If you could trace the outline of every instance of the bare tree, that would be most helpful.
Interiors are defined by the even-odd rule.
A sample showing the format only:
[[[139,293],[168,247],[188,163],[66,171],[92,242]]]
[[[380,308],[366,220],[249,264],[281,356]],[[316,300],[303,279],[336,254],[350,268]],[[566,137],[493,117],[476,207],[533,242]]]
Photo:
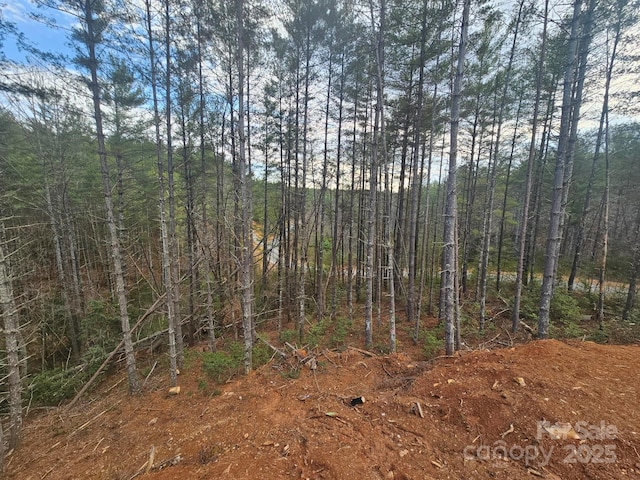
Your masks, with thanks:
[[[240,197],[241,209],[240,216],[237,220],[240,224],[238,230],[242,233],[239,239],[240,249],[239,263],[243,334],[244,338],[244,367],[245,373],[249,373],[252,368],[253,326],[253,303],[254,299],[252,241],[253,243],[252,226],[252,199],[247,172],[245,152],[245,120],[244,77],[244,44],[245,40],[244,21],[244,0],[236,0],[236,16],[237,38],[236,60],[238,79],[238,125],[236,130],[237,136],[237,170],[239,191],[235,193]]]
[[[20,370],[20,327],[18,315],[18,311],[13,292],[10,264],[7,257],[6,249],[7,245],[4,236],[4,223],[0,223],[0,314],[2,315],[4,334],[6,344],[9,396],[9,413],[10,423],[8,437],[8,446],[10,450],[19,446],[22,427],[22,390]],[[2,466],[2,458],[4,454],[4,446],[2,442],[2,436],[0,431],[0,470]]]
[[[515,334],[518,328],[520,319],[520,309],[525,257],[527,243],[526,242],[529,219],[529,210],[532,187],[533,168],[536,151],[536,138],[541,95],[542,89],[542,80],[544,61],[546,48],[549,0],[545,0],[543,30],[541,36],[541,43],[537,66],[536,81],[536,91],[531,131],[531,140],[529,146],[525,183],[525,192],[522,201],[522,212],[520,219],[518,234],[519,243],[518,248],[518,259],[515,284],[515,288],[514,305],[512,315],[512,330]]]
[[[603,141],[605,134],[605,122],[608,114],[610,89],[614,65],[616,60],[618,47],[622,32],[624,17],[624,8],[627,2],[623,0],[617,3],[616,10],[616,19],[613,25],[613,44],[611,48],[611,55],[607,57],[607,62],[604,95],[598,129],[595,142],[595,150],[593,156],[591,169],[580,220],[576,236],[574,254],[571,271],[569,277],[567,287],[569,291],[573,290],[576,277],[583,249],[586,224],[591,208],[591,200],[598,162]]]
[[[591,36],[595,0],[590,0],[589,7],[585,13],[581,14],[582,0],[575,0],[570,33],[567,59],[565,66],[561,120],[554,177],[551,212],[547,238],[545,261],[538,322],[538,336],[543,339],[548,337],[550,307],[557,270],[568,194],[573,163],[573,151],[577,130],[587,58]]]
[[[456,71],[453,83],[451,107],[451,121],[449,162],[444,219],[444,231],[443,238],[441,296],[443,300],[442,311],[442,317],[445,323],[445,350],[447,355],[452,355],[456,349],[456,327],[458,323],[457,270],[457,197],[456,184],[460,106],[464,61],[466,53],[469,18],[470,0],[465,0],[463,6],[462,22]]]
[[[148,52],[150,64],[150,73],[156,143],[157,176],[158,180],[158,200],[160,219],[161,250],[163,281],[165,289],[168,320],[169,351],[170,369],[170,381],[172,386],[177,385],[177,361],[175,318],[175,303],[173,297],[174,291],[171,285],[169,238],[167,220],[165,175],[164,170],[164,158],[162,147],[160,125],[160,114],[157,89],[158,91],[157,77],[156,56],[152,25],[151,1],[145,0],[147,37],[148,43]]]
[[[488,196],[485,211],[483,238],[479,273],[480,277],[480,296],[479,300],[480,306],[480,314],[479,326],[481,331],[484,327],[486,313],[487,279],[489,255],[496,181],[499,158],[501,134],[508,91],[511,83],[512,68],[518,44],[518,36],[522,20],[525,1],[521,0],[519,5],[517,17],[514,28],[513,39],[502,87],[500,105],[497,120],[497,127],[494,146],[493,144],[493,158],[491,164],[488,191]]]
[[[88,84],[91,93],[96,131],[96,137],[101,169],[102,182],[106,214],[106,221],[109,233],[110,249],[116,296],[118,302],[121,328],[123,336],[130,392],[137,394],[140,390],[131,335],[126,288],[121,247],[113,205],[111,184],[103,124],[101,88],[98,72],[99,61],[96,49],[102,41],[109,22],[108,15],[101,0],[66,0],[76,13],[79,25],[74,28],[73,35],[75,41],[84,51],[78,50],[77,62],[88,70],[90,77]]]
[[[605,287],[605,277],[607,262],[609,239],[609,220],[610,198],[610,167],[609,144],[609,122],[608,99],[608,90],[605,94],[605,104],[602,109],[605,109],[605,127],[606,131],[605,138],[605,184],[602,201],[603,207],[602,221],[603,223],[602,244],[601,259],[598,278],[599,290],[598,303],[596,313],[596,318],[602,328],[604,317],[604,303],[606,290]]]
[[[376,30],[375,25],[373,0],[370,0],[370,10],[373,40],[373,45],[376,61],[376,100],[372,138],[372,146],[369,176],[369,194],[367,204],[366,264],[365,269],[366,288],[365,311],[365,346],[370,347],[373,342],[372,322],[373,308],[374,276],[374,268],[375,262],[374,253],[377,236],[375,227],[377,195],[378,167],[378,158],[380,139],[380,126],[382,121],[383,111],[384,85],[384,42],[386,11],[386,5],[385,0],[380,0],[379,25]]]

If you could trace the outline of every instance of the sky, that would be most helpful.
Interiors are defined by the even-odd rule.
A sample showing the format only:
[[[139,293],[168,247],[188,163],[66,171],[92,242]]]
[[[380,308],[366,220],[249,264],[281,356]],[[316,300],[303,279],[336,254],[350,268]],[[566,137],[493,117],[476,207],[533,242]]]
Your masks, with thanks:
[[[43,51],[55,53],[72,55],[72,50],[67,44],[68,29],[71,24],[71,18],[61,13],[46,9],[47,16],[52,16],[57,24],[65,28],[54,28],[32,18],[31,14],[43,14],[42,9],[38,9],[34,3],[27,0],[5,0],[0,6],[1,15],[4,21],[13,23],[35,47]],[[15,38],[8,36],[4,41],[3,49],[6,59],[22,63],[26,61],[27,52],[19,49]]]
[[[40,50],[57,54],[65,54],[70,58],[74,56],[73,50],[69,45],[68,35],[74,20],[71,16],[49,8],[37,8],[37,0],[0,0],[0,18],[4,21],[12,23],[25,37],[33,46]],[[2,51],[8,60],[21,64],[31,63],[38,65],[39,61],[27,62],[28,52],[19,49],[15,37],[8,36],[3,40]],[[630,79],[628,74],[617,76],[612,85],[613,91],[638,89],[637,78],[635,74]],[[591,118],[581,125],[581,127],[593,126],[593,119],[597,119],[599,115],[599,100],[598,105],[592,106],[595,110],[591,113],[588,101],[583,109]],[[43,21],[34,18],[33,14],[38,15],[47,14],[60,28],[55,28],[48,25]],[[498,3],[505,9],[514,4],[514,0],[499,0]]]

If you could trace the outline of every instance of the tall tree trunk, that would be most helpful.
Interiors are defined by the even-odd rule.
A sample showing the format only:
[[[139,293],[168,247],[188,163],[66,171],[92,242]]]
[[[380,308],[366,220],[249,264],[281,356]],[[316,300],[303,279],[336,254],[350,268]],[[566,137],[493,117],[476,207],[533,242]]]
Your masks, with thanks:
[[[354,300],[354,283],[353,279],[354,275],[353,253],[354,247],[354,220],[360,216],[354,213],[356,177],[355,173],[356,171],[357,133],[357,129],[359,98],[359,77],[356,73],[356,83],[354,103],[352,148],[351,155],[351,176],[349,202],[349,219],[348,242],[347,265],[348,276],[347,277],[346,295],[348,314],[348,319],[352,322],[354,310],[353,306]],[[355,269],[357,272],[358,268],[356,265]],[[356,228],[356,236],[358,235]]]
[[[299,264],[297,289],[298,311],[298,328],[300,340],[302,340],[306,321],[306,276],[308,249],[308,239],[309,233],[306,208],[307,192],[306,184],[307,180],[308,158],[308,119],[310,94],[309,96],[311,59],[311,44],[310,31],[307,31],[305,46],[305,67],[304,82],[302,142],[302,163],[301,170],[302,176],[299,191],[298,205],[299,207]],[[297,143],[299,140],[299,133],[297,129],[296,133]],[[298,150],[296,147],[296,155],[298,155]]]
[[[633,243],[631,248],[632,254],[632,262],[630,267],[629,280],[629,284],[624,308],[622,314],[622,319],[626,321],[629,320],[629,316],[635,305],[635,300],[637,292],[637,281],[640,274],[640,209],[638,209],[638,213],[636,219],[634,236],[633,237]]]
[[[345,59],[344,51],[341,54],[341,63],[339,97],[337,134],[336,159],[336,177],[334,203],[334,218],[332,240],[331,294],[332,298],[331,316],[335,318],[337,307],[337,291],[338,269],[344,274],[343,265],[338,265],[338,245],[344,243],[339,240],[339,228],[341,216],[340,214],[340,186],[342,142],[342,133],[345,75],[344,73]]]
[[[252,199],[247,171],[245,155],[245,111],[244,86],[244,62],[243,58],[245,37],[244,24],[244,0],[236,0],[237,49],[236,56],[238,79],[238,119],[237,136],[238,151],[237,155],[238,161],[238,178],[240,190],[241,214],[239,219],[241,235],[240,242],[240,282],[243,332],[244,340],[244,367],[245,373],[249,373],[252,368],[253,328],[253,280],[252,215]]]
[[[396,264],[398,284],[401,284],[404,280],[402,272],[406,270],[407,238],[407,233],[406,229],[407,225],[406,202],[406,195],[410,194],[410,190],[405,187],[408,175],[407,170],[408,163],[411,123],[416,120],[411,116],[411,105],[413,101],[414,83],[414,76],[411,71],[409,75],[409,83],[406,88],[406,112],[404,116],[402,130],[403,130],[400,159],[400,169],[398,182],[396,223],[395,244],[394,242],[397,259]]]
[[[174,321],[175,315],[174,308],[175,304],[173,300],[174,291],[170,286],[170,258],[166,206],[166,191],[163,154],[160,127],[160,117],[157,90],[157,75],[153,37],[151,10],[151,0],[146,0],[145,4],[146,12],[146,24],[148,39],[152,98],[154,113],[154,121],[156,141],[156,152],[158,183],[158,200],[160,219],[160,228],[162,247],[162,276],[165,293],[168,319],[170,374],[170,381],[172,386],[177,385],[177,358],[175,340],[175,325]]]
[[[440,228],[439,219],[444,213],[444,204],[446,201],[446,188],[443,188],[443,182],[444,152],[447,133],[443,131],[442,138],[442,142],[440,148],[438,178],[436,185],[436,201],[433,209],[435,214],[435,220],[432,228],[431,259],[429,271],[429,293],[428,310],[429,314],[433,315],[434,309],[434,299],[436,287],[436,265],[438,265],[437,258],[440,258],[440,267],[442,264],[442,252],[437,249],[438,232]],[[444,301],[438,301],[438,317],[442,319],[442,309],[444,305]],[[439,299],[442,300],[442,289],[440,289]]]
[[[456,71],[453,83],[451,109],[451,121],[449,163],[444,220],[442,263],[442,279],[441,284],[443,303],[442,314],[445,324],[445,351],[447,355],[452,355],[456,348],[456,327],[458,320],[457,293],[456,289],[457,283],[457,227],[457,197],[456,182],[460,107],[464,61],[466,53],[469,18],[470,0],[464,0],[460,39]]]
[[[425,190],[425,209],[423,229],[423,260],[420,274],[416,321],[414,323],[413,341],[417,345],[419,338],[420,322],[425,284],[425,279],[429,277],[429,281],[431,281],[430,276],[426,274],[429,269],[428,260],[431,257],[428,251],[428,244],[430,225],[430,195],[431,173],[434,145],[434,140],[436,133],[436,119],[438,92],[438,81],[434,81],[434,89],[431,101],[431,130],[429,135],[427,159],[427,172],[426,176],[427,182]],[[436,57],[435,69],[437,72],[440,64],[440,53]],[[440,30],[438,36],[438,42],[440,41],[442,33]]]
[[[1,474],[4,470],[5,450],[4,443],[4,436],[2,426],[2,422],[0,422],[0,472]]]
[[[556,159],[551,210],[547,239],[545,262],[538,321],[538,338],[548,338],[550,305],[555,281],[561,234],[562,218],[565,212],[563,208],[563,192],[566,164],[568,157],[568,146],[572,120],[572,108],[573,104],[572,93],[576,72],[576,56],[578,40],[578,29],[582,0],[574,0],[574,7],[564,77],[561,121]],[[577,122],[579,118],[573,118]]]
[[[512,315],[512,330],[515,334],[519,326],[522,285],[523,283],[525,255],[527,243],[526,242],[529,219],[529,209],[531,196],[533,168],[535,156],[536,136],[538,123],[539,107],[542,89],[542,80],[544,61],[546,53],[547,28],[548,18],[549,0],[545,0],[543,29],[542,34],[542,41],[538,61],[536,79],[536,91],[531,131],[531,140],[529,145],[529,149],[525,182],[525,190],[522,202],[522,212],[518,232],[519,245],[518,246],[518,260],[516,274],[514,304]]]
[[[416,315],[418,309],[416,303],[416,285],[417,243],[418,229],[419,201],[422,184],[422,177],[418,175],[418,168],[420,151],[423,109],[424,89],[424,71],[426,58],[427,12],[427,2],[424,2],[422,8],[420,42],[420,52],[418,68],[419,74],[417,100],[414,122],[414,137],[412,167],[412,184],[410,210],[408,243],[409,241],[408,260],[407,320],[411,323],[419,325],[419,320]]]
[[[618,19],[615,25],[615,32],[611,55],[608,61],[606,73],[605,89],[597,136],[596,137],[595,149],[592,162],[592,166],[585,196],[581,218],[576,235],[576,240],[573,261],[567,287],[569,292],[573,290],[576,277],[583,248],[586,223],[590,210],[593,187],[600,150],[603,141],[605,118],[608,113],[608,103],[614,63],[616,59],[618,45],[621,35],[621,17],[622,12],[618,12]]]
[[[518,105],[515,122],[506,174],[504,191],[501,212],[501,216],[497,243],[496,276],[496,291],[500,291],[501,286],[502,264],[502,257],[506,216],[507,209],[508,197],[510,190],[510,183],[513,161],[515,155],[515,151],[521,111],[524,95],[520,95]]]
[[[462,254],[461,277],[461,284],[462,292],[466,293],[468,289],[468,266],[471,248],[470,247],[472,233],[473,207],[475,203],[475,198],[477,190],[477,183],[479,171],[479,164],[482,153],[481,143],[482,144],[484,129],[478,134],[480,119],[480,104],[481,96],[479,90],[475,99],[474,119],[472,125],[471,144],[464,190],[463,194],[464,216],[462,235]],[[477,157],[476,156],[476,145],[477,147]]]
[[[51,228],[56,264],[56,268],[60,285],[62,298],[67,319],[68,333],[67,335],[71,344],[71,358],[75,363],[79,360],[81,348],[80,343],[80,337],[77,325],[76,312],[72,300],[74,294],[71,290],[72,283],[67,279],[68,263],[70,262],[65,262],[64,241],[64,229],[72,230],[72,225],[64,225],[64,214],[58,213],[59,207],[54,204],[54,196],[52,192],[52,185],[50,185],[49,176],[57,173],[52,161],[49,165],[43,163],[43,178],[43,185],[46,204],[46,208]],[[47,153],[39,138],[37,140],[39,152],[43,159],[47,158]],[[54,195],[59,201],[65,202],[57,198],[61,195]]]
[[[540,142],[539,152],[537,156],[536,174],[534,175],[535,183],[533,187],[531,200],[532,212],[530,216],[532,223],[531,228],[528,228],[526,233],[525,256],[523,282],[525,285],[534,283],[535,273],[536,259],[538,232],[540,223],[543,198],[542,197],[542,190],[545,180],[545,174],[547,170],[547,164],[549,160],[549,148],[551,136],[551,129],[554,121],[555,101],[556,92],[559,81],[559,75],[554,81],[554,87],[552,90],[552,94],[548,96],[547,105]]]
[[[328,165],[329,133],[329,117],[333,69],[333,55],[330,51],[328,70],[327,93],[325,107],[324,142],[322,175],[320,193],[318,201],[318,224],[317,229],[318,239],[316,243],[316,297],[318,320],[322,320],[326,310],[323,280],[324,248],[324,229],[325,207],[325,199],[327,187]],[[333,213],[337,215],[337,210]],[[332,45],[328,46],[331,50]],[[337,241],[334,237],[333,242]]]
[[[385,170],[385,188],[386,204],[385,209],[387,214],[386,229],[386,251],[387,255],[386,262],[386,268],[388,284],[389,310],[389,348],[391,353],[395,353],[397,348],[396,327],[396,315],[395,282],[395,252],[394,243],[395,223],[393,203],[393,191],[389,177],[389,165],[387,164]]]
[[[604,303],[606,290],[605,285],[605,277],[607,261],[609,234],[609,191],[610,187],[609,168],[609,114],[607,105],[605,116],[606,127],[605,142],[605,187],[603,195],[603,224],[601,261],[599,271],[599,291],[597,311],[597,320],[602,330],[604,319]],[[605,95],[605,104],[608,104],[608,91]]]
[[[199,109],[199,133],[200,155],[201,213],[201,225],[202,237],[199,243],[200,248],[196,262],[206,259],[204,271],[206,290],[206,303],[204,315],[207,328],[209,347],[211,351],[215,351],[216,347],[215,325],[213,314],[213,290],[210,265],[211,237],[209,230],[209,225],[207,205],[208,177],[207,173],[205,129],[205,114],[206,100],[204,86],[203,61],[203,50],[202,15],[202,3],[198,2],[196,16],[198,63],[198,87]]]
[[[181,135],[181,153],[184,179],[185,197],[185,218],[186,242],[188,293],[188,312],[186,324],[187,328],[186,337],[189,345],[193,345],[195,341],[195,333],[197,329],[196,320],[196,305],[199,305],[199,272],[196,260],[197,254],[197,236],[195,218],[195,199],[194,178],[192,164],[192,141],[191,136],[188,132],[187,113],[181,100],[180,111]]]
[[[106,213],[106,218],[110,239],[110,249],[115,285],[115,293],[119,308],[120,323],[123,337],[130,393],[136,393],[140,392],[140,386],[136,366],[130,327],[127,296],[120,242],[114,210],[111,185],[103,125],[100,91],[100,82],[98,78],[98,61],[96,53],[97,40],[101,35],[94,30],[98,21],[94,16],[95,5],[92,1],[83,2],[84,9],[81,20],[87,31],[85,43],[87,50],[87,66],[89,70],[91,80],[89,85],[92,98],[99,158],[100,160],[102,182]]]
[[[172,99],[171,88],[171,23],[170,0],[165,0],[165,64],[166,69],[165,82],[165,108],[167,155],[167,186],[169,215],[168,222],[168,246],[170,262],[169,271],[169,278],[166,279],[167,287],[173,290],[173,297],[167,297],[167,301],[173,301],[173,317],[169,314],[170,333],[171,338],[171,323],[175,334],[176,363],[180,367],[183,361],[183,341],[179,302],[180,297],[179,284],[180,275],[179,270],[176,228],[175,197],[174,167],[173,160],[172,133],[172,112],[171,103]]]
[[[489,255],[492,225],[494,201],[500,150],[500,144],[502,127],[507,97],[511,80],[512,68],[515,56],[519,31],[525,1],[521,0],[516,21],[512,44],[503,85],[497,122],[497,128],[493,153],[493,158],[489,182],[487,207],[485,211],[485,228],[483,234],[483,240],[481,256],[480,283],[480,310],[479,314],[480,320],[480,331],[484,328],[486,313],[487,282]]]
[[[374,42],[373,46],[376,58],[376,101],[372,139],[372,146],[369,179],[369,194],[367,208],[366,262],[365,273],[366,285],[365,314],[365,344],[368,349],[373,343],[372,321],[374,280],[374,268],[375,262],[374,253],[377,235],[375,227],[377,195],[378,165],[379,132],[383,111],[384,85],[384,42],[386,7],[385,0],[380,0],[379,29],[375,30],[373,0],[370,0],[371,23]]]
[[[4,224],[0,224],[0,313],[2,317],[7,361],[7,380],[9,391],[9,413],[10,425],[8,431],[8,447],[10,451],[20,445],[20,439],[22,428],[22,388],[20,374],[20,355],[19,351],[20,337],[20,327],[17,306],[14,298],[10,265],[7,260],[6,247],[4,236]],[[0,434],[0,470],[2,466],[1,460],[4,455],[4,445]]]

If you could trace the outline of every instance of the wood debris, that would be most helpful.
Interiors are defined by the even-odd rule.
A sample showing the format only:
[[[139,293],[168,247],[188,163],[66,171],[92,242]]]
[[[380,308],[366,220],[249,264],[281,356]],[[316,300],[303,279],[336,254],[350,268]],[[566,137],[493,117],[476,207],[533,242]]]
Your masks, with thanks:
[[[522,387],[525,387],[526,385],[526,383],[523,377],[515,377],[514,380],[519,385]]]
[[[505,438],[505,436],[509,434],[514,432],[514,425],[512,424],[510,424],[509,429],[504,432],[501,434],[501,438]]]

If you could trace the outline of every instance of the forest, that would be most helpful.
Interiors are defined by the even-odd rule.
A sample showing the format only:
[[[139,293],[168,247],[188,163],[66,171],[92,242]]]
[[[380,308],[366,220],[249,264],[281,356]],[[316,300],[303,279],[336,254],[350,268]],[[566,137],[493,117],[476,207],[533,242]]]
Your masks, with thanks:
[[[19,19],[6,7],[0,17],[0,302],[2,321],[0,409],[0,444],[13,448],[19,443],[25,404],[56,404],[72,398],[115,356],[120,356],[132,395],[141,391],[145,374],[135,364],[139,349],[161,351],[174,386],[188,346],[205,341],[211,353],[231,346],[239,366],[247,374],[274,343],[263,332],[277,332],[281,344],[311,345],[319,331],[350,328],[363,348],[395,353],[400,329],[414,342],[452,354],[465,346],[466,335],[483,335],[500,315],[514,334],[524,328],[538,338],[563,336],[586,316],[598,341],[607,341],[612,325],[634,325],[640,315],[635,301],[640,263],[640,124],[637,120],[639,4],[636,0],[458,0],[271,0],[33,0],[31,11]],[[26,20],[65,32],[71,54],[45,50],[20,29]],[[4,54],[9,43],[24,53],[19,61]]]

